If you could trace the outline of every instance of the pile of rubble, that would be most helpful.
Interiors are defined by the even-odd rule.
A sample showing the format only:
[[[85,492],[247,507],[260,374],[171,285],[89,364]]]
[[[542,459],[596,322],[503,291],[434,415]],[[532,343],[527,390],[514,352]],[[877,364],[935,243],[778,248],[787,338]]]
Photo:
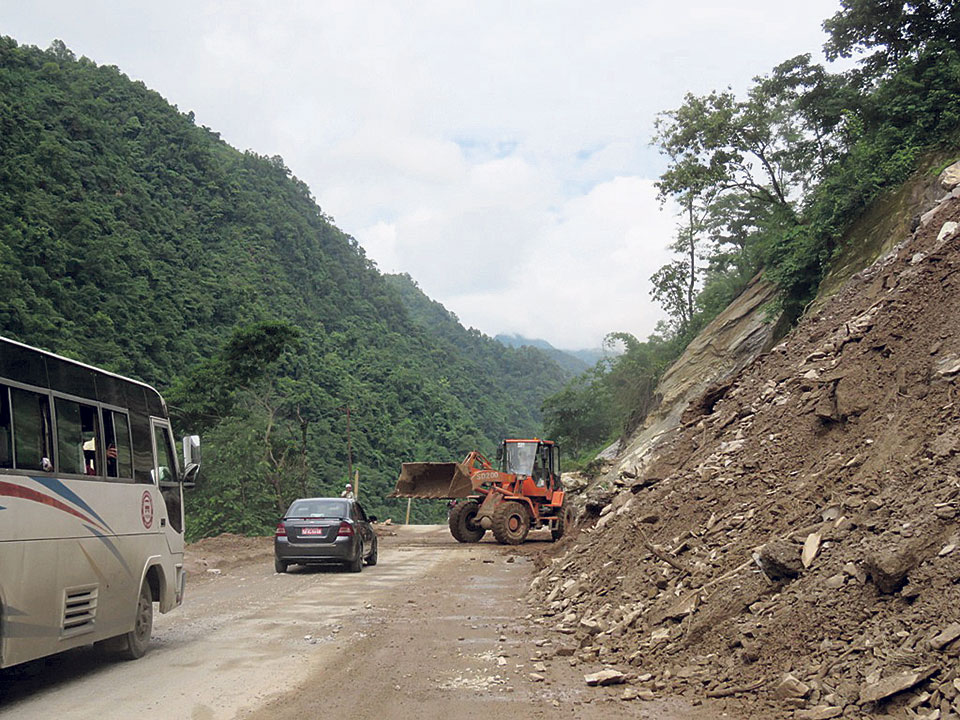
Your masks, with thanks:
[[[889,714],[893,717],[960,718],[960,537],[960,391],[960,189],[955,189],[919,220],[915,232],[888,255],[852,278],[834,298],[728,383],[710,389],[702,401],[691,405],[674,440],[635,472],[620,471],[617,490],[594,526],[558,551],[533,581],[531,602],[543,612],[537,621],[559,633],[557,653],[588,670],[595,662],[627,673],[642,692],[740,699],[762,714],[812,719]]]

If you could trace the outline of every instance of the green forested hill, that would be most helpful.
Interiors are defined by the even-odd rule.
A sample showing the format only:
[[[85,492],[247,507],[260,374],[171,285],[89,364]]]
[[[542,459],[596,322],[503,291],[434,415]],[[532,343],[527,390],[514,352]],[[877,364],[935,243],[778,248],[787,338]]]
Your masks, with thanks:
[[[417,288],[382,276],[353,239],[335,227],[281,160],[236,151],[141,83],[132,82],[117,69],[76,58],[60,43],[45,51],[0,37],[0,334],[149,381],[168,394],[180,431],[201,429],[204,436],[204,480],[189,500],[192,534],[222,531],[257,532],[271,528],[278,507],[297,494],[338,491],[347,476],[346,407],[350,407],[353,468],[360,470],[363,497],[376,514],[398,516],[398,505],[384,499],[404,459],[454,459],[475,448],[490,451],[500,435],[539,433],[541,399],[563,385],[564,373],[540,353],[492,348],[496,344],[450,319],[442,327],[420,322],[409,302]],[[438,509],[422,503],[413,510],[418,520],[436,516]]]
[[[465,330],[455,315],[423,293],[409,274],[383,276],[387,283],[401,299],[413,322],[432,337],[436,345],[442,349],[455,372],[448,377],[449,387],[456,395],[476,398],[483,411],[477,418],[485,435],[496,437],[498,433],[511,436],[526,434],[540,425],[540,407],[545,397],[553,393],[576,374],[558,363],[550,354],[534,348],[509,348],[474,329]]]

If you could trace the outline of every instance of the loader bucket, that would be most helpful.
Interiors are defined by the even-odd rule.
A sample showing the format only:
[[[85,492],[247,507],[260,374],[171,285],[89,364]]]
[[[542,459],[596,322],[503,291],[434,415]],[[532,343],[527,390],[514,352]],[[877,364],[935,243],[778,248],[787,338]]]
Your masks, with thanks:
[[[461,463],[447,462],[421,462],[419,463],[403,463],[395,490],[389,497],[412,498],[451,499],[467,497],[474,492],[469,471]]]

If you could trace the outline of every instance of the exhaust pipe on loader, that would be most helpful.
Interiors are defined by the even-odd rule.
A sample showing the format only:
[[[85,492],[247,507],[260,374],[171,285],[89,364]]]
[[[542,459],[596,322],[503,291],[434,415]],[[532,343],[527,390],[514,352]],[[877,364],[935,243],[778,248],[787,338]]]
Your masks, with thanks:
[[[466,498],[474,492],[469,469],[461,463],[447,462],[417,462],[402,464],[401,472],[394,491],[388,497],[401,498],[449,499]]]

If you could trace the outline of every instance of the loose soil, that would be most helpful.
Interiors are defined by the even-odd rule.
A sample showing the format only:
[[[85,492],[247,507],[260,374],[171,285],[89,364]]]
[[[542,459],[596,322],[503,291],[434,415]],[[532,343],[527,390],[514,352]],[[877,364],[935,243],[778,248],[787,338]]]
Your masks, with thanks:
[[[575,657],[651,675],[650,688],[693,700],[726,694],[739,712],[752,717],[930,717],[960,716],[958,657],[960,649],[960,539],[956,518],[960,493],[960,233],[940,233],[946,222],[960,221],[960,203],[951,197],[891,254],[852,278],[817,314],[806,319],[779,345],[689,410],[675,438],[648,467],[612,479],[619,488],[593,528],[542,558],[543,569],[532,583],[532,606],[543,609],[537,621],[575,649]]]

